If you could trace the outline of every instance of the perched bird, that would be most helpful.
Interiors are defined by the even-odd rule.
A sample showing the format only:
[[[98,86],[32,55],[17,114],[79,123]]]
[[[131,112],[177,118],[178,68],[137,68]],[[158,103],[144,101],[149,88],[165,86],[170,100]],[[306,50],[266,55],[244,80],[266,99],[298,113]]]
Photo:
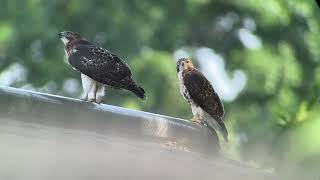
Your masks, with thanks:
[[[226,142],[228,141],[228,132],[223,120],[225,112],[224,109],[223,104],[218,95],[214,90],[211,84],[199,70],[195,68],[191,60],[186,58],[182,58],[178,60],[176,68],[177,68],[178,80],[179,78],[180,92],[184,98],[191,106],[192,112],[194,116],[192,120],[193,122],[200,123],[204,122],[212,127],[216,130],[221,132]],[[209,119],[213,118],[213,120],[207,121],[204,119],[206,115],[210,115]]]
[[[93,102],[101,103],[102,99],[105,94],[105,85],[107,85],[117,89],[126,89],[133,92],[137,96],[142,99],[145,98],[145,92],[143,88],[137,85],[137,84],[132,78],[132,74],[130,69],[128,65],[121,59],[116,55],[112,53],[105,49],[98,47],[92,43],[81,37],[80,34],[68,31],[58,33],[59,37],[64,43],[68,61],[73,68],[81,73],[82,84],[84,91],[84,100],[87,100]]]

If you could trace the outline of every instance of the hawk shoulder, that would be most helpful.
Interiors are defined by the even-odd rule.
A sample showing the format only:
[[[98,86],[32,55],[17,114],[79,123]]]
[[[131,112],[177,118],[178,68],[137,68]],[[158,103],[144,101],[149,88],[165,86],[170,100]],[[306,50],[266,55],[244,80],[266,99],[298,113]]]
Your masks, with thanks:
[[[105,84],[115,87],[122,87],[121,81],[126,78],[131,77],[131,71],[128,65],[120,58],[114,54],[102,48],[96,46],[90,43],[79,43],[74,45],[74,46],[70,51],[68,59],[70,65],[82,73],[99,82]]]

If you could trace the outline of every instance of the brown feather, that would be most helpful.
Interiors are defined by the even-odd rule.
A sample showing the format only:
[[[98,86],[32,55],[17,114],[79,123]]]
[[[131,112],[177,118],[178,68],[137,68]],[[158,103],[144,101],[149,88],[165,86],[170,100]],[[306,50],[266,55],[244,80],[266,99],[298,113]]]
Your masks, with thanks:
[[[185,86],[187,89],[190,96],[194,102],[214,118],[219,117],[219,118],[223,118],[224,114],[224,108],[222,103],[218,95],[214,90],[211,84],[210,83],[201,72],[194,68],[195,69],[189,70],[185,70],[185,73],[183,78]]]
[[[227,129],[223,121],[224,116],[225,112],[224,109],[223,104],[218,95],[214,90],[214,89],[210,83],[200,71],[194,68],[188,68],[183,71],[183,78],[184,84],[187,90],[190,97],[194,103],[199,106],[213,118],[218,124],[223,134],[225,140],[228,141],[228,134]]]

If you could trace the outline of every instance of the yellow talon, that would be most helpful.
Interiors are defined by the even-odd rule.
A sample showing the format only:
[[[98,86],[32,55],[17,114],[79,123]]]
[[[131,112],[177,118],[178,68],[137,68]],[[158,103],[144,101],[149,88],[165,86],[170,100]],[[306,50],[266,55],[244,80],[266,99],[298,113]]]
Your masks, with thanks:
[[[190,120],[193,122],[199,124],[203,123],[202,122],[198,117],[194,117]]]

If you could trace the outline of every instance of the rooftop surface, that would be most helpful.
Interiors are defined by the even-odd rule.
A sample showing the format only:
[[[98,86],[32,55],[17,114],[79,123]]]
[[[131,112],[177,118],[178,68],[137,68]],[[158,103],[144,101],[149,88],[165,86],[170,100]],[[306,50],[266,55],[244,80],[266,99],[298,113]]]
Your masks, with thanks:
[[[270,175],[262,171],[235,163],[221,156],[217,135],[207,127],[195,124],[186,120],[145,112],[127,109],[109,105],[100,105],[75,99],[11,88],[1,87],[0,92],[0,179],[60,180],[103,179],[183,179],[217,179],[221,180],[228,179],[270,179]]]

